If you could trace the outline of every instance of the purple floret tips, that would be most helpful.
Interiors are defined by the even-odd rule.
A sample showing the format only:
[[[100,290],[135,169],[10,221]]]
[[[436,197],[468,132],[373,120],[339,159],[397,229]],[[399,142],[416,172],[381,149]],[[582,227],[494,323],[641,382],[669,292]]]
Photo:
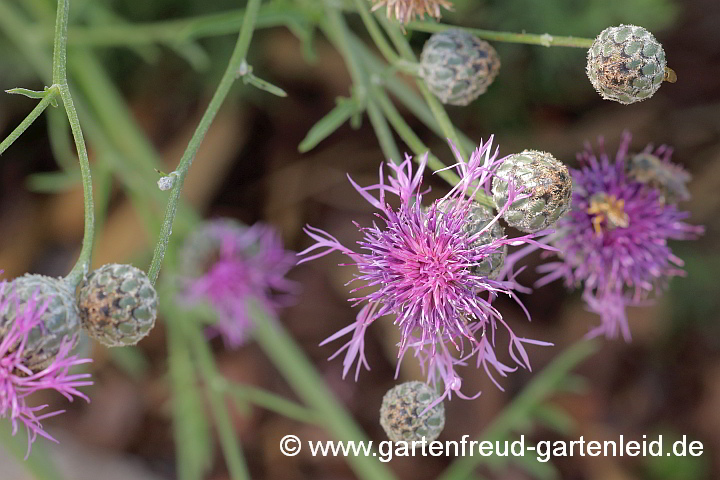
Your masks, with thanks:
[[[664,146],[655,149],[651,146],[635,156],[628,154],[631,136],[626,132],[614,160],[606,152],[601,138],[597,153],[588,145],[578,156],[581,168],[571,171],[575,186],[572,201],[571,211],[557,223],[557,232],[550,243],[559,249],[560,260],[543,265],[539,270],[546,274],[537,284],[543,285],[562,277],[568,287],[582,286],[584,300],[589,310],[601,316],[601,324],[590,332],[589,336],[603,335],[611,339],[621,334],[626,341],[632,340],[625,307],[644,305],[665,290],[671,277],[684,275],[682,260],[673,254],[667,240],[690,240],[703,233],[704,228],[683,222],[689,215],[669,199],[686,200],[689,196],[684,186],[690,176],[669,160],[672,150]],[[634,170],[641,156],[651,156],[652,164],[642,161],[643,171]],[[659,172],[653,175],[650,167]]]
[[[336,250],[348,256],[358,271],[353,281],[357,286],[351,291],[358,294],[349,301],[362,306],[355,322],[328,338],[323,344],[350,335],[350,339],[332,357],[344,352],[344,377],[355,366],[356,380],[362,366],[370,369],[364,354],[364,335],[368,326],[385,315],[392,315],[402,335],[398,351],[398,366],[409,350],[426,370],[428,383],[443,382],[445,393],[435,403],[455,393],[462,398],[474,398],[461,393],[462,380],[457,367],[482,367],[499,387],[494,375],[504,376],[520,367],[530,369],[530,361],[525,348],[527,344],[546,345],[550,343],[517,337],[493,303],[500,294],[507,295],[522,305],[516,294],[521,288],[509,271],[496,278],[487,278],[472,268],[492,255],[505,250],[507,245],[531,244],[541,248],[550,248],[532,239],[548,231],[510,238],[506,235],[484,244],[475,241],[491,228],[502,214],[502,210],[481,230],[470,236],[465,229],[468,212],[478,190],[488,193],[494,172],[502,161],[493,150],[491,139],[476,149],[467,161],[452,146],[458,161],[453,167],[461,179],[448,194],[428,207],[422,207],[423,194],[422,182],[428,156],[421,157],[416,168],[410,156],[398,164],[387,162],[390,174],[385,176],[381,167],[379,183],[362,188],[351,179],[352,184],[364,199],[379,210],[380,225],[358,227],[362,234],[358,252],[346,247],[327,232],[308,226],[306,232],[316,242],[299,254],[306,261],[328,254]],[[508,352],[515,365],[505,365],[496,357],[496,332],[501,326],[509,337]],[[508,205],[527,196],[510,185]],[[399,207],[391,207],[385,200],[390,195],[399,198]],[[440,202],[447,202],[442,210],[437,207]]]
[[[57,411],[45,412],[49,405],[30,406],[27,402],[28,397],[41,390],[54,390],[71,401],[77,397],[89,402],[89,398],[77,388],[92,385],[89,373],[70,374],[71,368],[91,361],[71,353],[77,339],[65,337],[51,363],[39,371],[33,371],[25,365],[25,348],[32,330],[42,324],[42,316],[52,299],[41,299],[34,295],[26,302],[24,308],[19,308],[19,301],[10,284],[1,281],[0,286],[0,311],[6,311],[14,302],[14,317],[5,326],[0,342],[0,418],[7,418],[11,423],[13,436],[17,433],[20,426],[25,426],[28,436],[28,456],[33,442],[40,436],[56,441],[43,427],[42,420],[61,414],[63,410]]]
[[[182,269],[183,299],[184,303],[209,302],[217,312],[217,322],[209,329],[212,336],[220,334],[228,348],[236,348],[246,343],[252,322],[247,312],[248,301],[252,299],[258,301],[268,310],[274,312],[279,308],[292,302],[298,289],[296,284],[285,277],[287,273],[296,263],[295,254],[285,250],[279,235],[271,226],[259,223],[249,227],[228,219],[218,219],[207,222],[186,240],[181,255],[183,263]]]

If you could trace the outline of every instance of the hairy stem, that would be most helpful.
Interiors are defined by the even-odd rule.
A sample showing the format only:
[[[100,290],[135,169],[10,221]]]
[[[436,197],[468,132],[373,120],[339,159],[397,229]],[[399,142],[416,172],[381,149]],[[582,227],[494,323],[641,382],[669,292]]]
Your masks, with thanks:
[[[556,46],[582,48],[587,49],[593,44],[593,39],[568,36],[555,36],[547,33],[543,34],[534,34],[505,32],[455,26],[429,22],[419,22],[415,21],[409,23],[406,27],[407,29],[432,33],[441,32],[450,28],[464,30],[480,38],[492,41],[538,45],[547,47]]]
[[[211,124],[237,77],[240,66],[244,60],[248,50],[261,0],[249,0],[238,39],[230,60],[217,88],[189,143],[187,148],[176,170],[177,177],[168,202],[164,220],[154,252],[148,275],[152,283],[156,283],[168,245],[181,193],[187,173],[204,138]]]

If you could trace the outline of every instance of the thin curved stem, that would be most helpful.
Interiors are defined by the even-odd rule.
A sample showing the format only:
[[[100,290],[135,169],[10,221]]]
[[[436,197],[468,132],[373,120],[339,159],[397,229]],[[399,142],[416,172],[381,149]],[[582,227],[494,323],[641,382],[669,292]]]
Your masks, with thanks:
[[[53,85],[58,91],[62,100],[67,114],[78,155],[82,180],[84,199],[85,224],[82,248],[78,260],[66,279],[73,286],[78,284],[89,268],[91,259],[94,235],[94,207],[92,189],[92,182],[88,156],[83,134],[67,82],[67,40],[69,9],[69,0],[58,0],[54,42],[52,72]]]
[[[482,39],[501,42],[515,43],[544,46],[547,47],[557,46],[561,47],[590,48],[593,42],[593,39],[569,36],[556,36],[548,33],[542,34],[535,34],[519,33],[496,31],[471,28],[428,22],[422,22],[414,21],[405,26],[409,30],[421,31],[431,33],[441,32],[448,29],[462,29]]]
[[[176,170],[177,177],[168,202],[164,220],[148,273],[149,280],[154,284],[157,280],[168,245],[181,193],[187,173],[204,138],[210,126],[231,88],[237,78],[239,67],[245,59],[249,46],[259,9],[261,0],[249,0],[238,39],[230,60],[217,88],[205,112],[198,125]]]

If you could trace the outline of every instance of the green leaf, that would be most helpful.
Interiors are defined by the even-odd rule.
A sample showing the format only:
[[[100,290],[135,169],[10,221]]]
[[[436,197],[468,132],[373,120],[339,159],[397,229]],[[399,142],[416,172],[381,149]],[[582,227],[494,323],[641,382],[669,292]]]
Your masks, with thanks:
[[[7,90],[6,89],[6,93],[27,96],[25,97],[36,99],[41,99],[45,97],[46,93],[45,91],[36,91],[23,88],[15,88]]]
[[[259,89],[280,97],[287,97],[287,93],[281,88],[276,86],[265,80],[261,79],[253,74],[254,73],[250,72],[243,76],[243,82],[254,86]]]
[[[132,378],[139,379],[143,377],[149,368],[149,362],[141,350],[134,346],[128,346],[126,347],[109,349],[110,357],[115,365]]]
[[[299,152],[305,153],[311,150],[345,123],[358,109],[357,105],[352,99],[342,98],[337,100],[337,105],[311,128],[306,136],[298,146]]]
[[[36,173],[28,176],[26,180],[27,186],[31,191],[42,193],[55,193],[68,191],[79,186],[81,182],[81,177],[79,171],[73,172],[50,172]]]

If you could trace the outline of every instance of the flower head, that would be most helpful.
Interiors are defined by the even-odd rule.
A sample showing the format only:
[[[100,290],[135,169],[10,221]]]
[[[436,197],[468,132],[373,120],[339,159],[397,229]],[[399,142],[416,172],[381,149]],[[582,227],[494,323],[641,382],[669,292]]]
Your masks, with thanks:
[[[385,5],[387,6],[387,15],[389,19],[393,13],[397,20],[403,24],[406,24],[416,18],[422,19],[426,14],[437,19],[441,19],[441,7],[452,11],[453,5],[449,0],[372,0],[374,4],[371,10],[375,10]]]
[[[44,430],[40,421],[60,414],[64,411],[43,412],[49,405],[30,406],[27,402],[29,396],[40,390],[55,390],[71,401],[76,397],[89,401],[88,397],[77,388],[92,385],[89,374],[69,374],[70,369],[74,366],[90,362],[90,359],[81,359],[71,353],[75,343],[75,338],[64,337],[51,361],[40,369],[28,368],[28,358],[34,355],[26,350],[32,340],[32,336],[43,329],[43,318],[53,299],[34,292],[28,299],[20,299],[12,284],[0,282],[0,311],[6,311],[10,308],[14,309],[14,315],[10,322],[4,326],[0,336],[0,418],[8,418],[12,425],[12,434],[16,434],[19,426],[23,424],[28,433],[28,451],[38,435],[56,442],[53,437]]]
[[[427,208],[422,206],[423,194],[421,183],[428,156],[422,158],[416,171],[411,156],[398,165],[387,163],[393,174],[385,177],[381,164],[379,184],[363,187],[350,180],[357,191],[378,210],[377,216],[382,223],[358,228],[363,234],[359,253],[349,249],[328,233],[309,226],[306,231],[316,242],[298,255],[305,255],[303,263],[337,250],[348,256],[359,271],[353,282],[360,284],[351,291],[358,295],[350,300],[357,304],[363,304],[355,323],[344,328],[323,342],[329,342],[346,335],[352,337],[335,355],[345,351],[344,376],[356,363],[356,379],[362,364],[369,368],[363,352],[364,334],[368,326],[385,315],[392,315],[402,335],[398,353],[400,360],[409,349],[428,370],[428,382],[443,380],[446,396],[460,391],[461,381],[454,368],[469,363],[471,357],[490,374],[490,366],[502,376],[516,368],[503,365],[495,356],[495,331],[500,326],[505,328],[510,338],[509,352],[518,366],[530,368],[524,343],[549,344],[515,336],[493,303],[499,294],[505,294],[517,300],[515,292],[519,287],[512,277],[489,278],[476,267],[490,258],[504,255],[506,245],[537,244],[532,238],[545,231],[514,238],[486,236],[510,204],[528,196],[516,191],[511,181],[508,191],[509,199],[505,207],[481,229],[468,229],[467,224],[477,190],[488,193],[494,172],[504,159],[497,159],[497,151],[492,153],[491,140],[478,148],[466,162],[456,151],[458,162],[455,166],[460,178],[459,183],[444,197]],[[399,207],[393,208],[385,200],[389,194],[400,199]]]
[[[189,302],[208,301],[215,309],[218,316],[216,324],[211,328],[215,333],[219,333],[229,347],[236,348],[246,341],[251,322],[246,310],[248,300],[254,299],[263,303],[266,308],[273,310],[288,303],[296,289],[296,284],[286,279],[285,274],[296,264],[294,254],[284,250],[280,237],[272,227],[258,223],[249,228],[228,218],[207,222],[187,238],[181,252],[184,292]]]
[[[591,336],[603,334],[612,339],[620,332],[627,341],[631,338],[625,310],[627,305],[641,305],[665,289],[671,277],[685,274],[681,269],[683,262],[672,253],[668,240],[691,239],[704,232],[702,227],[690,225],[682,221],[690,215],[668,201],[669,195],[659,188],[660,184],[639,178],[636,163],[628,153],[631,136],[626,132],[614,160],[606,152],[601,138],[597,155],[589,145],[578,156],[581,168],[570,171],[575,184],[570,212],[556,223],[558,231],[551,242],[558,249],[561,261],[543,265],[539,270],[548,274],[540,280],[539,286],[562,277],[570,287],[583,286],[583,297],[590,309],[601,316],[601,325],[590,332]],[[656,149],[649,145],[641,155],[652,155],[664,172],[682,173],[682,179],[678,178],[685,199],[687,194],[684,185],[688,174],[669,163],[671,150],[664,146]]]

